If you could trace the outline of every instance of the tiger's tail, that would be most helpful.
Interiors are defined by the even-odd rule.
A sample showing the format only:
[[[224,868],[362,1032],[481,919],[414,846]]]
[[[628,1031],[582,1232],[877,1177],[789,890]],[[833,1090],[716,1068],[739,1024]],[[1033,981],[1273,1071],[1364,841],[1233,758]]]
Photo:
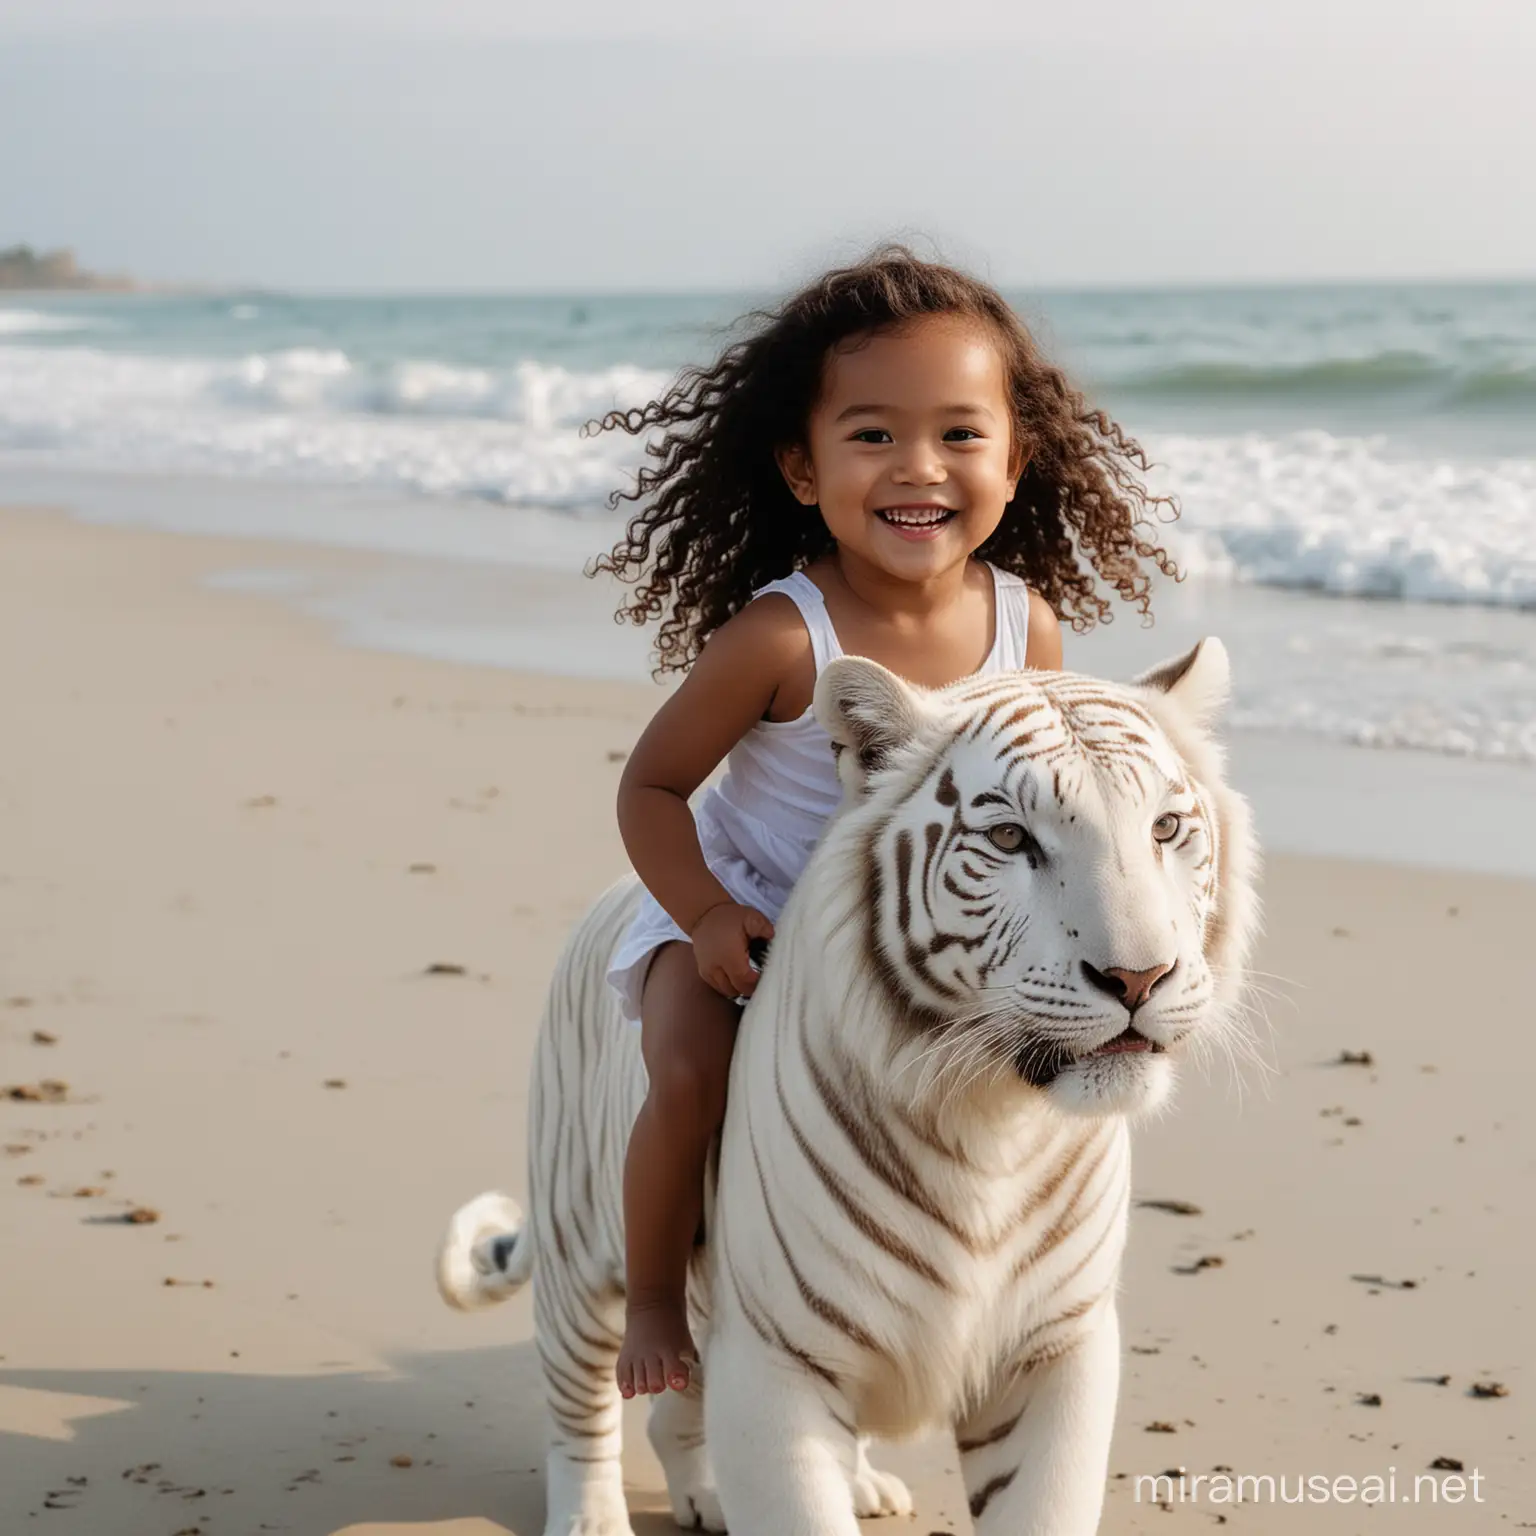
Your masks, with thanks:
[[[520,1206],[508,1196],[492,1191],[478,1196],[454,1213],[438,1251],[436,1270],[438,1290],[447,1304],[461,1311],[490,1307],[510,1297],[530,1280],[533,1264],[532,1231]]]

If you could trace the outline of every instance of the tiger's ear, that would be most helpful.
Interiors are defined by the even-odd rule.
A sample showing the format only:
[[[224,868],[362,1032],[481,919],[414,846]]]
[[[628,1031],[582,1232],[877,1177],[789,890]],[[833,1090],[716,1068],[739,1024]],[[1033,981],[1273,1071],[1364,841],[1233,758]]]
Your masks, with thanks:
[[[918,693],[878,663],[863,658],[843,657],[830,661],[817,678],[813,702],[814,716],[831,738],[845,792],[862,790],[869,776],[884,767],[894,753],[913,739],[923,719]]]
[[[1213,722],[1229,699],[1231,679],[1230,663],[1226,649],[1218,638],[1208,637],[1199,642],[1189,651],[1141,674],[1134,680],[1136,684],[1163,692],[1176,702],[1197,725],[1206,726]]]

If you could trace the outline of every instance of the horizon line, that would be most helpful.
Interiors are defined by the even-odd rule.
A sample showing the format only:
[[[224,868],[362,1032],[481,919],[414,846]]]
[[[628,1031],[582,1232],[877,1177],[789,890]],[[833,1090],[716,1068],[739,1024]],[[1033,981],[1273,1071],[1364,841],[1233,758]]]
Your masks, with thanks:
[[[607,284],[579,287],[533,284],[514,286],[431,286],[366,284],[350,288],[331,284],[279,283],[237,279],[199,280],[149,280],[111,274],[129,286],[0,288],[0,304],[10,296],[40,298],[109,293],[117,297],[216,296],[232,295],[305,298],[518,299],[541,300],[582,299],[754,298],[795,291],[796,284],[733,283],[630,285]],[[983,279],[1001,292],[1070,295],[1111,294],[1127,295],[1190,292],[1264,292],[1352,288],[1487,287],[1536,285],[1535,271],[1428,275],[1226,278],[1103,279],[1072,282],[1056,280]]]

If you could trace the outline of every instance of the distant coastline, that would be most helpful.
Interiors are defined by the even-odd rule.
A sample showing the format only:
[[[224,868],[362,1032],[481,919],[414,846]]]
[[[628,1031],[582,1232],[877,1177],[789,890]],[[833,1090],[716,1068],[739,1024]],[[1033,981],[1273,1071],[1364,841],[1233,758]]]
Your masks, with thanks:
[[[92,272],[79,265],[73,252],[67,249],[39,252],[26,245],[18,245],[0,251],[0,291],[95,291],[134,292],[141,286],[131,278]]]

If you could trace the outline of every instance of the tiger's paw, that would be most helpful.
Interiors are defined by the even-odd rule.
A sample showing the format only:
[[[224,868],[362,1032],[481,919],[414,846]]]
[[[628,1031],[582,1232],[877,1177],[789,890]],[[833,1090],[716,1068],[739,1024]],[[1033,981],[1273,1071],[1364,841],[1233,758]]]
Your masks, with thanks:
[[[727,1529],[717,1493],[713,1487],[701,1486],[672,1497],[674,1519],[679,1526],[686,1530],[723,1532]]]
[[[904,1482],[896,1476],[873,1468],[861,1450],[858,1463],[851,1481],[851,1487],[856,1515],[860,1518],[895,1516],[907,1517],[914,1513],[914,1505],[910,1492]]]
[[[558,1448],[552,1450],[547,1465],[546,1489],[547,1509],[544,1536],[634,1536],[629,1519],[618,1460],[587,1463],[572,1460]]]
[[[573,1512],[561,1513],[552,1509],[547,1517],[543,1536],[635,1536],[626,1509],[622,1502],[615,1508],[588,1508]]]

